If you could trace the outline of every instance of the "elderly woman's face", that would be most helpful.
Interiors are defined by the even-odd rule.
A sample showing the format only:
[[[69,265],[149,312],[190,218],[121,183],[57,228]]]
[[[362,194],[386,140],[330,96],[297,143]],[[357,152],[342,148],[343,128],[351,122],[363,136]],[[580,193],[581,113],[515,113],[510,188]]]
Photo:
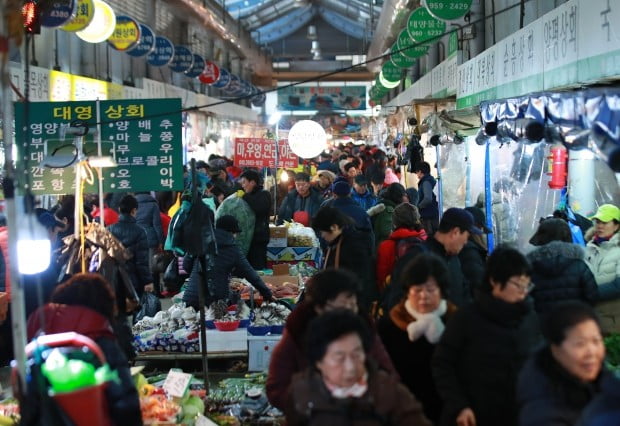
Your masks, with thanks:
[[[423,314],[435,311],[438,308],[441,301],[441,290],[434,277],[429,277],[425,283],[413,285],[409,288],[407,295],[407,299],[416,311]]]
[[[605,348],[599,327],[595,321],[589,319],[576,325],[569,329],[563,342],[559,345],[551,345],[551,349],[554,359],[572,375],[584,382],[592,382],[597,378],[601,370],[603,361],[605,356]]]
[[[620,228],[620,224],[616,223],[612,220],[608,222],[604,222],[594,219],[596,235],[601,238],[609,238],[613,236]]]
[[[366,371],[365,366],[365,354],[361,339],[357,333],[352,333],[340,337],[329,344],[325,354],[321,360],[317,362],[316,367],[320,372],[324,381],[329,385],[340,387],[351,387],[362,379]]]

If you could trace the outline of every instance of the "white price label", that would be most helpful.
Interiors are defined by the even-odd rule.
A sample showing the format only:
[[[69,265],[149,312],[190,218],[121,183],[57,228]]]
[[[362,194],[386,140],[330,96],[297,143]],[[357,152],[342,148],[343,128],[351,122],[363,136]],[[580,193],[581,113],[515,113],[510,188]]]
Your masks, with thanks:
[[[169,396],[182,398],[185,394],[188,389],[192,376],[191,374],[181,372],[177,371],[171,369],[168,374],[164,383],[163,388]]]

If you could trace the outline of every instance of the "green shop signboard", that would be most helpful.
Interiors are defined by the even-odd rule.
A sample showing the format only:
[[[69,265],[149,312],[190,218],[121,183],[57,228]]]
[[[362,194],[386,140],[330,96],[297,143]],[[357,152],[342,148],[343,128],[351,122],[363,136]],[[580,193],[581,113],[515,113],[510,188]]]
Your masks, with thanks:
[[[183,189],[181,99],[137,99],[133,100],[109,100],[100,102],[100,117],[97,117],[96,101],[56,102],[34,102],[29,104],[29,123],[25,122],[24,103],[15,103],[17,162],[18,167],[29,171],[33,193],[38,195],[49,194],[66,194],[75,192],[75,168],[71,165],[64,168],[48,168],[41,164],[47,158],[69,158],[68,164],[76,152],[74,145],[74,136],[66,132],[73,120],[81,120],[94,130],[101,122],[101,140],[102,156],[113,156],[118,166],[103,169],[104,192],[121,192],[178,190]],[[97,155],[98,151],[94,132],[90,132],[84,139],[83,151],[86,156]],[[97,176],[95,172],[92,183],[87,182],[84,189],[87,194],[97,192]],[[20,175],[18,184],[21,189],[25,186],[24,175]]]
[[[396,45],[403,56],[414,59],[424,56],[429,51],[429,46],[420,44],[414,41],[411,38],[406,28],[400,32],[397,40]]]
[[[439,41],[438,40],[445,33],[446,23],[431,16],[427,9],[423,7],[419,7],[410,14],[407,24],[407,31],[412,40],[419,43]]]
[[[415,59],[413,59],[403,55],[399,50],[396,42],[392,47],[390,57],[391,61],[396,67],[405,69],[411,67],[415,63]]]
[[[430,14],[437,19],[446,20],[454,20],[465,16],[469,11],[472,5],[472,0],[424,0],[423,4]]]
[[[388,61],[382,67],[383,75],[386,80],[390,82],[396,82],[401,79],[403,70],[394,65],[392,62]]]

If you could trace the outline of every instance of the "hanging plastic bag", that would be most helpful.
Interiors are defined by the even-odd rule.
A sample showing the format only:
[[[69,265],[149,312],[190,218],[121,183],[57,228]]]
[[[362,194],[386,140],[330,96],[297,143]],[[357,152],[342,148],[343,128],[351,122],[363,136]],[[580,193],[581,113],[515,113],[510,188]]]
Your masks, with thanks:
[[[247,255],[250,246],[254,231],[255,223],[255,214],[246,201],[242,197],[244,192],[240,190],[241,194],[234,193],[225,199],[217,210],[215,216],[216,220],[220,217],[226,215],[233,215],[237,220],[241,229],[241,233],[236,238],[236,242],[241,248],[243,252]]]
[[[134,323],[142,319],[146,316],[150,317],[154,317],[161,309],[161,303],[158,297],[154,293],[150,292],[144,292],[140,299],[141,306],[139,311],[134,317]]]

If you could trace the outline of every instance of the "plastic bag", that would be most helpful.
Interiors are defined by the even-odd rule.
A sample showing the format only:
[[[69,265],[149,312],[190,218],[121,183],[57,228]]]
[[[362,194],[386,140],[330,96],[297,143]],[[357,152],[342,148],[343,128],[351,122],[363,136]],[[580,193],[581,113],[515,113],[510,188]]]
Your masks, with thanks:
[[[178,261],[175,256],[169,263],[164,273],[163,278],[164,285],[168,291],[175,291],[179,288],[182,283],[183,279],[180,275]]]
[[[289,247],[318,247],[318,240],[314,231],[312,228],[296,225],[294,224],[288,227],[287,236],[288,241],[287,243]]]
[[[134,317],[134,323],[142,319],[146,316],[153,317],[161,310],[161,303],[158,297],[154,293],[150,292],[144,292],[140,299],[141,307],[139,311]]]
[[[218,208],[215,216],[216,220],[220,217],[226,215],[233,215],[237,220],[241,229],[241,233],[236,238],[236,242],[241,248],[243,252],[247,255],[250,246],[254,231],[255,221],[255,215],[249,204],[235,193],[225,199]]]

